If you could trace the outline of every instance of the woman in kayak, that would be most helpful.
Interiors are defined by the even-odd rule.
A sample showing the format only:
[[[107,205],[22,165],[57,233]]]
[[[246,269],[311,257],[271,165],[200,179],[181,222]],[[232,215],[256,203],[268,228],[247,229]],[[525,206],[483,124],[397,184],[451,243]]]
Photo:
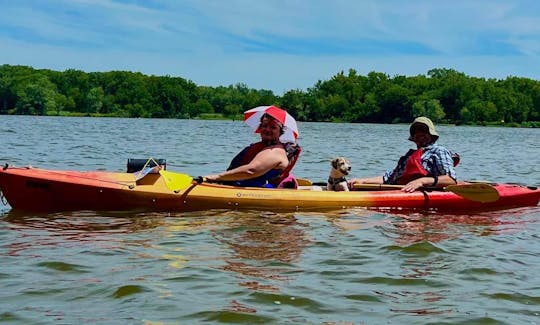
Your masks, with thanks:
[[[384,175],[375,177],[367,178],[353,179],[349,181],[349,188],[354,189],[354,184],[399,184],[404,185],[402,191],[407,192],[412,192],[421,187],[442,187],[455,184],[457,179],[454,164],[454,158],[449,150],[442,146],[435,144],[439,136],[432,121],[426,117],[417,117],[410,126],[410,135],[409,140],[414,142],[418,149],[411,149],[403,156],[399,160],[396,167],[392,170],[386,171]]]
[[[284,127],[279,121],[269,114],[264,114],[261,118],[258,133],[260,131],[261,141],[253,144],[245,148],[233,158],[227,170],[218,174],[207,175],[202,178],[206,181],[213,182],[218,182],[238,186],[261,187],[278,187],[280,183],[282,187],[292,187],[287,185],[284,186],[281,181],[288,181],[289,171],[293,166],[300,152],[300,148],[293,143],[283,144],[279,139],[284,132]]]

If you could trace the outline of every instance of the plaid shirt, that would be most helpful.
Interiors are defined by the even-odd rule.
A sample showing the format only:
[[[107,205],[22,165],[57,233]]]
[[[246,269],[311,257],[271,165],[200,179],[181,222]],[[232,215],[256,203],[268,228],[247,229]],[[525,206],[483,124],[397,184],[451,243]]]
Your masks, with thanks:
[[[439,176],[444,175],[448,175],[455,180],[457,179],[451,152],[444,147],[436,144],[432,144],[426,147],[425,146],[421,159],[422,166],[425,168],[429,175],[435,175]],[[411,153],[416,150],[411,149],[406,155],[401,157],[396,167],[392,170],[385,171],[383,178],[385,184],[397,184],[398,179],[402,177],[406,164]]]

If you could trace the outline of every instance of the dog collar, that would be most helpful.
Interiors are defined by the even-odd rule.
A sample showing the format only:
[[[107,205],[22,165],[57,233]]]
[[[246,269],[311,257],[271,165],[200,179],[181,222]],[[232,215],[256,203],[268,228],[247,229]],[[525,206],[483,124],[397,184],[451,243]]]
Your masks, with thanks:
[[[337,178],[329,177],[328,179],[328,183],[330,183],[332,185],[338,184],[338,183],[346,181],[346,178],[342,176],[343,177]]]

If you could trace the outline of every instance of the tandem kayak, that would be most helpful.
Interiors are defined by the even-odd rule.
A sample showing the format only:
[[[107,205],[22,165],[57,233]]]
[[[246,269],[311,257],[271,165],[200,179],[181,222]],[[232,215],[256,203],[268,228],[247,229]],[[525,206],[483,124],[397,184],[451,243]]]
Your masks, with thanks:
[[[397,189],[384,187],[346,192],[327,191],[318,186],[307,186],[300,189],[278,189],[237,187],[196,181],[187,175],[171,172],[167,174],[150,173],[139,179],[133,173],[98,171],[51,170],[29,167],[14,167],[6,165],[0,169],[0,188],[3,201],[16,210],[48,212],[84,210],[105,211],[191,211],[215,209],[232,209],[278,211],[286,212],[332,210],[357,207],[389,209],[410,209],[452,211],[475,210],[489,210],[538,205],[540,198],[540,190],[535,187],[512,184],[461,184],[443,189],[425,189],[411,193],[406,193]]]

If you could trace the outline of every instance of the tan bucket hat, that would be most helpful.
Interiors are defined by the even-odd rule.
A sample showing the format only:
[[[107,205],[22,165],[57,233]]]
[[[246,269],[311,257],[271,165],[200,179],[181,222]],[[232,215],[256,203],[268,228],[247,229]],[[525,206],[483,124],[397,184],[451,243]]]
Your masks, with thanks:
[[[440,137],[439,136],[432,121],[428,118],[423,116],[422,117],[418,117],[411,123],[410,128],[410,135],[409,140],[413,142],[412,136],[413,138],[413,127],[417,124],[422,124],[426,126],[427,126],[429,134],[434,138],[433,142],[438,141],[436,140]]]

